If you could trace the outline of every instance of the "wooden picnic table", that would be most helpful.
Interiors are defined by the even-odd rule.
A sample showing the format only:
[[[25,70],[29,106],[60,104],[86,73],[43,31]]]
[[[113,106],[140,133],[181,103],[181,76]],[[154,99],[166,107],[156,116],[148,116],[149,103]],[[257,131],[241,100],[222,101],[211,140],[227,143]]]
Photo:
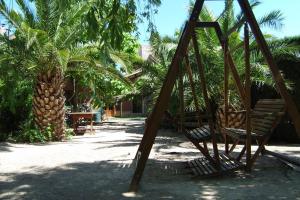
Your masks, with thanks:
[[[93,118],[96,113],[97,115],[97,112],[71,112],[73,113],[69,113],[72,119],[73,123],[74,133],[77,134],[78,132],[79,122],[81,119],[85,119],[90,121],[90,130],[92,133],[93,127]]]

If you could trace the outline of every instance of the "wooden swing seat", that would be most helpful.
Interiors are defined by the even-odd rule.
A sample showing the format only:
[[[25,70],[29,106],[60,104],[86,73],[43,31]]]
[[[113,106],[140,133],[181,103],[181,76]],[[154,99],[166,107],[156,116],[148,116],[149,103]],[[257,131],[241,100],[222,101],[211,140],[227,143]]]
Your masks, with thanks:
[[[186,137],[193,142],[197,142],[199,143],[205,141],[211,140],[211,134],[208,125],[204,125],[204,126],[189,130],[187,129],[186,128],[184,132]]]
[[[220,154],[220,165],[221,169],[219,170],[206,158],[204,157],[188,161],[188,165],[189,167],[192,171],[195,176],[205,177],[209,177],[218,176],[241,169],[245,167],[241,162],[237,161],[226,154]]]
[[[285,102],[281,99],[260,99],[256,104],[251,114],[251,137],[254,139],[261,139],[270,136],[273,130],[279,122],[280,118],[284,115]],[[241,141],[245,141],[246,139],[246,130],[244,129],[230,128],[225,128],[227,127],[223,128],[225,134],[228,136]]]

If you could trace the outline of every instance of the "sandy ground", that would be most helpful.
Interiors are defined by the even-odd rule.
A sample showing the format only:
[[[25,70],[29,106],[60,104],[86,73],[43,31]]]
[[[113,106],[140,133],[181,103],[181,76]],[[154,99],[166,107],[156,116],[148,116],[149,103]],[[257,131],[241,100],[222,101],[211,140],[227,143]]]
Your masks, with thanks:
[[[194,178],[186,167],[185,161],[201,156],[197,150],[181,135],[168,130],[160,130],[143,175],[138,194],[133,195],[127,193],[132,174],[135,166],[131,164],[143,133],[143,120],[131,119],[123,119],[121,120],[114,120],[99,127],[94,135],[75,136],[72,140],[65,142],[33,145],[4,143],[0,143],[0,199],[49,199],[53,200],[62,199],[130,199],[134,198],[141,199],[263,199],[300,199],[300,172],[270,156],[260,157],[252,173],[246,173],[242,171],[226,176],[208,179]],[[288,146],[268,146],[269,150],[277,151],[300,158],[300,147],[296,145]]]

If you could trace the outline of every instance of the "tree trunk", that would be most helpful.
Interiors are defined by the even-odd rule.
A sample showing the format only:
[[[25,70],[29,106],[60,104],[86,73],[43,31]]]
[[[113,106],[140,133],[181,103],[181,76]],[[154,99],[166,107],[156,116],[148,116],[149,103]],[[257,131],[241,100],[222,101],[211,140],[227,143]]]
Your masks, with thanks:
[[[63,80],[63,76],[61,70],[55,69],[38,74],[38,79],[35,88],[33,99],[33,105],[34,121],[41,131],[45,130],[49,126],[53,128],[55,139],[60,140],[64,135],[64,129],[65,131],[64,122],[65,112],[64,107],[65,99],[64,95]]]

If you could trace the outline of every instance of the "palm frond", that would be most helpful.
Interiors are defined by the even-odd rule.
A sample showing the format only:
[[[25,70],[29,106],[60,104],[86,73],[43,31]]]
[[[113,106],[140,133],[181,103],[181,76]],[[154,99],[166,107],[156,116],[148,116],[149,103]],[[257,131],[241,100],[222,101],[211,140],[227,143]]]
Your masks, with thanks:
[[[279,10],[275,10],[273,11],[272,11],[261,18],[259,19],[259,23],[262,27],[263,26],[276,29],[277,30],[282,28],[283,24],[283,22],[284,18],[281,11]]]
[[[20,9],[24,16],[24,18],[29,25],[34,28],[36,24],[35,23],[35,19],[33,11],[30,7],[29,3],[24,0],[16,0],[17,3],[20,8]]]
[[[6,4],[4,0],[0,0],[0,10],[1,16],[3,16],[5,20],[7,20],[8,23],[12,24],[15,28],[19,28],[20,27],[22,22],[23,22],[23,17],[15,11],[13,10],[9,10],[9,9]]]

